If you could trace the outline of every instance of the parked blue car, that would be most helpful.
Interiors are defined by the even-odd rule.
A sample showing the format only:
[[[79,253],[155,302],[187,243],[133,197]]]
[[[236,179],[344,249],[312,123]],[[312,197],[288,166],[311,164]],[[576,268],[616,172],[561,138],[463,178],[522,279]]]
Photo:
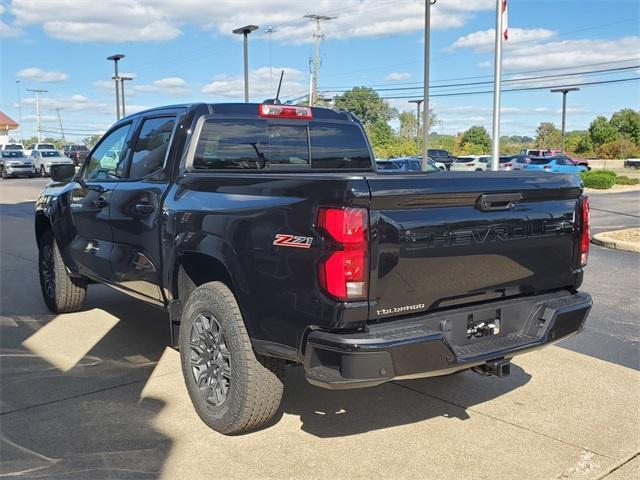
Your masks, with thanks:
[[[540,170],[552,173],[577,173],[589,170],[586,166],[580,165],[576,165],[570,158],[562,156],[556,156],[552,157],[534,157],[530,159],[529,163],[523,165],[523,168],[528,171]]]

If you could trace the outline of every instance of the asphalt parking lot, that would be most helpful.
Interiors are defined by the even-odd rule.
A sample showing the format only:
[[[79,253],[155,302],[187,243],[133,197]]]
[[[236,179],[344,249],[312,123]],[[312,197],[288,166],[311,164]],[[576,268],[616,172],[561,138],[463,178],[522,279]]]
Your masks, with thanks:
[[[85,312],[56,316],[48,313],[39,292],[33,222],[33,201],[44,179],[1,181],[0,187],[0,477],[86,479],[189,478],[391,478],[548,479],[569,478],[614,480],[640,478],[640,255],[593,247],[583,289],[593,295],[595,305],[585,330],[578,336],[516,359],[510,377],[501,380],[465,373],[442,378],[395,382],[371,389],[331,392],[307,385],[299,368],[289,368],[282,412],[276,423],[256,433],[228,438],[209,430],[194,413],[184,388],[176,352],[167,347],[166,315],[159,311],[102,286],[90,286]],[[640,225],[640,192],[591,195],[593,232]]]

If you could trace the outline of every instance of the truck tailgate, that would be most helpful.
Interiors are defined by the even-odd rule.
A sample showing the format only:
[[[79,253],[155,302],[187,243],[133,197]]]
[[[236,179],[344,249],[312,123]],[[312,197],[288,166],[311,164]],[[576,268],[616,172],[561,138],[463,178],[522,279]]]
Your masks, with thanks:
[[[574,175],[521,172],[443,173],[395,175],[376,174],[366,176],[371,192],[370,218],[371,230],[371,277],[370,282],[371,320],[402,316],[503,297],[544,292],[567,287],[577,287],[582,277],[576,265],[576,242],[579,237],[575,224],[576,206],[582,191],[580,178]]]

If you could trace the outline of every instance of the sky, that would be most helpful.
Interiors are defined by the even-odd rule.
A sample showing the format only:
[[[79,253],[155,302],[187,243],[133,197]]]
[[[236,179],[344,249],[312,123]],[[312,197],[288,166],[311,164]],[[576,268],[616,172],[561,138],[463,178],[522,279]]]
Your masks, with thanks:
[[[313,51],[313,23],[303,15],[318,14],[337,18],[323,22],[319,91],[328,96],[358,85],[372,86],[397,109],[415,111],[409,99],[421,97],[424,39],[424,0],[318,0],[311,2],[288,0],[0,0],[0,110],[22,124],[24,138],[35,134],[35,98],[27,89],[47,89],[41,96],[42,129],[59,137],[58,110],[69,141],[105,131],[115,120],[113,64],[105,58],[118,52],[126,56],[120,63],[120,73],[134,78],[126,83],[127,113],[166,104],[197,102],[230,102],[243,100],[242,38],[230,31],[250,23],[261,27],[249,36],[250,91],[252,102],[274,97],[280,72],[285,71],[281,98],[285,100],[306,96],[309,86],[309,64]],[[508,0],[509,39],[504,45],[501,135],[534,135],[536,126],[545,120],[561,125],[561,94],[548,92],[554,86],[580,85],[580,91],[568,94],[567,130],[585,129],[596,115],[608,116],[623,107],[640,108],[640,81],[626,81],[640,76],[640,0]],[[431,32],[431,105],[441,121],[431,130],[452,135],[476,124],[491,128],[492,95],[483,92],[492,90],[495,0],[438,0],[432,7]],[[507,92],[528,87],[541,87],[537,90]]]

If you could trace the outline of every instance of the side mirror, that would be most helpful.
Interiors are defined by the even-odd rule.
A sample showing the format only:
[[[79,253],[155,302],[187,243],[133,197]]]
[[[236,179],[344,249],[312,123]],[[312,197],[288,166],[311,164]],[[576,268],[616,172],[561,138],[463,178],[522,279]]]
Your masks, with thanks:
[[[51,165],[50,170],[50,174],[51,178],[54,182],[67,183],[71,181],[75,177],[76,171],[74,165],[66,164],[60,164],[56,165]]]

